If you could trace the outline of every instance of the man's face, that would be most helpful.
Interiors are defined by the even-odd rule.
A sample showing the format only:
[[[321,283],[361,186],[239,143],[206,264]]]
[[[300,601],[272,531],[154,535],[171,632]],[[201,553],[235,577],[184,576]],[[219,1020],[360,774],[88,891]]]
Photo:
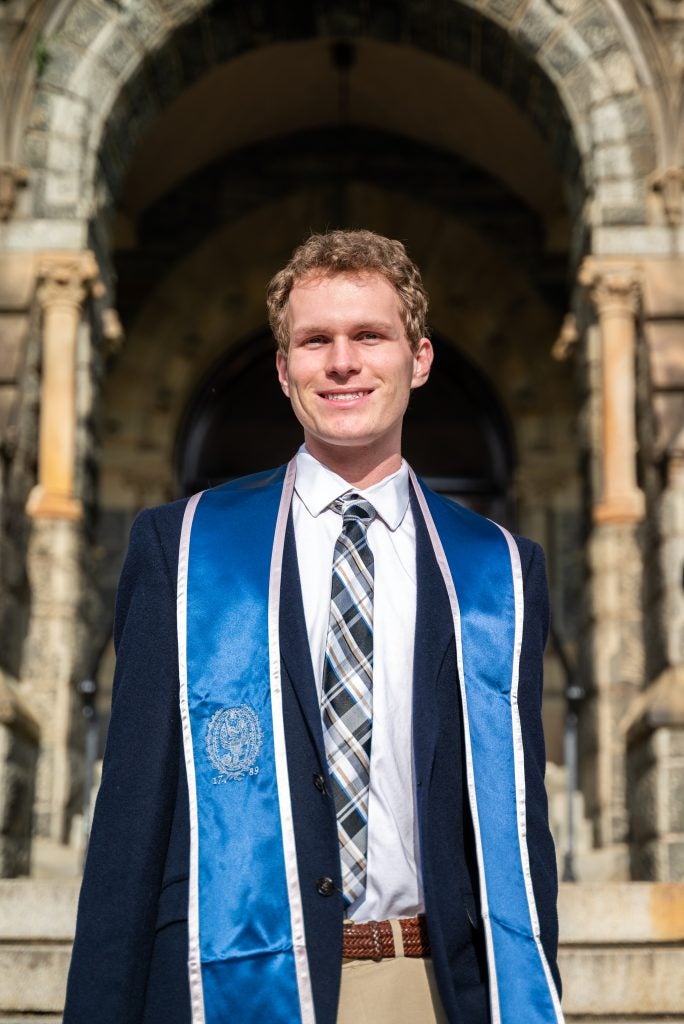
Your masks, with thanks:
[[[331,276],[307,278],[297,283],[290,293],[287,314],[290,343],[287,355],[277,354],[277,371],[283,391],[290,398],[295,415],[303,427],[307,446],[314,455],[338,446],[372,449],[381,458],[400,452],[402,422],[412,388],[420,386],[427,380],[433,356],[431,343],[424,337],[412,353],[401,317],[399,295],[383,275],[373,272],[360,274],[342,273]]]

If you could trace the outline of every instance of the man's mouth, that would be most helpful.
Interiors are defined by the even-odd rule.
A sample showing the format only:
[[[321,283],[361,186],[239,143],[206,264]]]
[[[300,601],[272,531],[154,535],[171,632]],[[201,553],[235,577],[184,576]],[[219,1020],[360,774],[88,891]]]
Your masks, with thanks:
[[[341,404],[346,402],[350,402],[364,398],[372,392],[372,388],[354,391],[328,391],[320,393],[321,398]]]

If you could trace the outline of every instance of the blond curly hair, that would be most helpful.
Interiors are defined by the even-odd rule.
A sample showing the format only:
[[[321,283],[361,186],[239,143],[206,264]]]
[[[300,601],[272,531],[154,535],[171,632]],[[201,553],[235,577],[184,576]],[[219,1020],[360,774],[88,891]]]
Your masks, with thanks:
[[[313,234],[295,250],[288,264],[272,278],[267,289],[267,307],[269,323],[280,350],[286,356],[289,345],[289,338],[287,326],[287,310],[290,292],[296,283],[305,278],[343,273],[380,273],[395,287],[400,300],[402,319],[410,346],[415,351],[421,338],[427,335],[426,322],[428,299],[418,268],[409,257],[403,244],[397,240],[387,238],[368,230],[335,230],[325,233]]]

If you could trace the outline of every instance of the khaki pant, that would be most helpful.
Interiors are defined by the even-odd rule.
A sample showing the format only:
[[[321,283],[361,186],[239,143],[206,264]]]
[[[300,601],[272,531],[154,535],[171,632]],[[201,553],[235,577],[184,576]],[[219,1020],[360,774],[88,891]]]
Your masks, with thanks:
[[[431,958],[408,958],[398,956],[377,961],[369,960],[343,960],[340,1000],[336,1024],[434,1024],[448,1024],[437,990]]]

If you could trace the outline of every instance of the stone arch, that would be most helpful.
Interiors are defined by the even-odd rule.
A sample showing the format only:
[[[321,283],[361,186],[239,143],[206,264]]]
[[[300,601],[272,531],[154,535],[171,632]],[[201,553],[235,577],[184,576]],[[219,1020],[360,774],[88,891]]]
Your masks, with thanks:
[[[49,50],[47,63],[39,81],[24,158],[32,173],[34,215],[43,219],[79,218],[84,224],[112,201],[134,144],[165,105],[213,67],[260,46],[323,36],[353,40],[363,36],[418,48],[467,67],[512,97],[547,136],[571,183],[577,183],[580,167],[572,165],[575,146],[580,156],[583,181],[574,198],[577,213],[587,186],[593,193],[592,224],[645,224],[647,216],[644,181],[653,168],[655,128],[641,90],[649,85],[647,64],[617,4],[586,6],[559,0],[442,0],[438,4],[330,5],[310,3],[286,14],[269,2],[218,7],[207,0],[147,0],[133,5],[109,4],[101,0],[77,0],[67,11]]]

